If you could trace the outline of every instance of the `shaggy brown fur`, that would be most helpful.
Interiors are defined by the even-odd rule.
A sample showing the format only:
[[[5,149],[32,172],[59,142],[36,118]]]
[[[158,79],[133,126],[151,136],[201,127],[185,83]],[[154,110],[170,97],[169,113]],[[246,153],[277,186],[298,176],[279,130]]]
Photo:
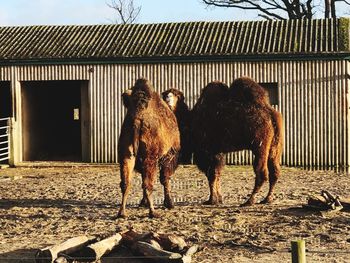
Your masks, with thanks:
[[[189,109],[184,100],[184,96],[182,92],[176,89],[172,88],[162,93],[162,97],[164,101],[168,104],[169,108],[173,111],[176,117],[178,124],[180,133],[181,149],[179,157],[179,162],[184,163],[182,164],[187,164],[191,163],[192,157],[192,145],[190,136],[191,114]]]
[[[125,209],[127,197],[130,190],[130,183],[134,169],[141,173],[143,181],[143,191],[144,197],[143,202],[148,204],[150,217],[156,216],[151,196],[156,175],[157,168],[158,164],[160,168],[160,181],[164,187],[164,205],[168,208],[172,208],[173,204],[170,194],[170,187],[169,178],[174,172],[177,166],[178,153],[180,149],[180,136],[176,119],[173,113],[155,91],[154,93],[151,83],[145,79],[138,79],[132,89],[122,95],[124,105],[128,110],[122,126],[118,144],[118,154],[120,166],[121,183],[120,184],[123,196],[122,201],[118,217],[126,217]]]
[[[268,96],[267,91],[263,88],[257,83],[251,79],[246,77],[235,79],[232,83],[229,90],[229,95],[233,100],[238,101],[244,104],[257,104],[261,106],[265,106],[269,107],[270,105]]]
[[[280,159],[282,151],[283,135],[282,116],[270,106],[266,93],[262,87],[249,78],[241,78],[234,81],[229,89],[227,85],[220,82],[214,82],[207,85],[203,90],[198,101],[193,110],[193,138],[195,146],[194,155],[194,161],[198,165],[199,169],[206,173],[209,182],[210,192],[210,196],[206,204],[216,204],[222,202],[222,198],[220,186],[220,176],[222,169],[225,164],[224,153],[246,149],[251,150],[255,156],[253,165],[256,176],[254,189],[250,197],[243,205],[251,205],[255,203],[255,197],[265,181],[269,179],[270,187],[268,195],[261,203],[270,203],[272,200],[274,188],[280,174]]]

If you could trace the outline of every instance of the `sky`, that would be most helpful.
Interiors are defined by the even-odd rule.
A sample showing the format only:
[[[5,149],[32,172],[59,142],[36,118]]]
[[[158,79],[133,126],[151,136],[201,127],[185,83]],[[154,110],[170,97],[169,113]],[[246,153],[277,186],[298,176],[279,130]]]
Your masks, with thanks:
[[[115,19],[115,11],[106,5],[112,0],[0,0],[0,26],[35,25],[68,25],[77,24],[81,25],[98,24],[111,24]],[[183,22],[194,21],[221,21],[244,20],[253,20],[260,19],[257,15],[257,11],[248,11],[230,8],[207,7],[201,0],[134,0],[136,5],[142,7],[140,14],[136,22],[141,23]],[[350,11],[350,6],[339,6],[336,12],[345,13],[349,17]],[[322,5],[323,0],[314,0],[314,3],[319,3]]]
[[[87,24],[107,24],[114,20],[115,16],[113,9],[109,8],[106,3],[111,0],[0,0],[0,26],[33,25],[55,25],[78,24],[82,25]],[[258,18],[256,14],[249,14],[244,11],[225,8],[208,8],[199,0],[135,0],[136,6],[142,6],[140,14],[136,23],[151,23],[172,22],[195,21],[219,21],[242,20],[252,20]]]

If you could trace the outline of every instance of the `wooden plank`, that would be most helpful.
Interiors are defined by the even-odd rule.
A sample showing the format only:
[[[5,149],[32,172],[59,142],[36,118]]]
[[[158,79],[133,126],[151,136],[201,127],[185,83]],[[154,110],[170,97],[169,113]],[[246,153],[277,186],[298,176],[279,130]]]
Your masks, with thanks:
[[[67,240],[61,243],[39,250],[37,252],[35,256],[35,262],[38,263],[47,263],[52,262],[57,258],[59,254],[63,253],[66,254],[70,254],[79,250],[95,239],[94,237],[80,236],[79,236]]]
[[[108,254],[115,248],[119,245],[122,239],[122,235],[118,233],[116,233],[116,234],[93,244],[89,245],[80,252],[79,253],[80,257],[81,257],[88,260],[89,261],[96,261],[100,259],[104,256]]]
[[[305,243],[305,241],[303,240],[298,240],[296,241],[292,241],[291,244],[292,252],[291,250],[292,258],[292,263],[306,263]]]

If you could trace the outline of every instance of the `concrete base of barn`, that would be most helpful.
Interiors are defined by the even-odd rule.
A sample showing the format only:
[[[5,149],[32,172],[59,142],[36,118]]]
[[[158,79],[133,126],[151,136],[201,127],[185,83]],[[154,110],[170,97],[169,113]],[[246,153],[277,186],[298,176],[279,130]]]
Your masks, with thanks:
[[[53,168],[78,167],[98,167],[102,168],[109,167],[117,166],[117,164],[111,163],[89,163],[79,162],[59,161],[32,161],[28,162],[21,162],[15,165],[15,167],[32,168]]]
[[[0,164],[0,170],[3,169],[4,169],[11,167],[7,164]]]

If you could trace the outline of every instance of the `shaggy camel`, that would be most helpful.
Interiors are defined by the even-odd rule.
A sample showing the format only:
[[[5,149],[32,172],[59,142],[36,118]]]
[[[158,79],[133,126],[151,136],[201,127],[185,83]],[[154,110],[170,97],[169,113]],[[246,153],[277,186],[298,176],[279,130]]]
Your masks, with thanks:
[[[127,113],[123,122],[120,135],[118,142],[118,152],[120,167],[122,201],[118,216],[122,218],[126,216],[125,208],[128,194],[130,190],[130,184],[133,172],[135,170],[141,173],[143,182],[143,203],[147,203],[149,207],[149,217],[156,217],[157,215],[154,210],[153,200],[151,196],[157,172],[157,165],[160,169],[160,181],[164,188],[164,206],[168,208],[173,208],[173,203],[170,194],[170,184],[169,179],[173,174],[177,166],[178,154],[180,150],[180,135],[177,124],[176,117],[157,93],[153,91],[151,83],[145,79],[138,79],[132,88],[127,92],[123,94],[123,103],[127,109]]]
[[[192,153],[193,153],[191,140],[190,135],[191,116],[191,112],[185,102],[183,93],[176,89],[172,88],[163,92],[162,95],[163,100],[168,104],[169,108],[173,111],[175,115],[177,120],[180,133],[181,150],[179,156],[179,162],[185,164],[191,163],[192,159]]]
[[[201,171],[205,173],[208,179],[210,190],[210,195],[209,200],[204,204],[216,204],[222,202],[222,198],[220,184],[220,176],[222,169],[225,164],[225,153],[247,149],[252,151],[255,157],[253,165],[256,176],[254,189],[250,197],[243,205],[251,205],[256,202],[255,198],[265,181],[269,180],[270,187],[267,196],[261,203],[268,203],[272,202],[274,189],[277,181],[280,175],[280,159],[282,151],[283,137],[282,115],[271,107],[265,90],[258,84],[250,78],[239,78],[232,83],[230,87],[220,82],[214,82],[210,83],[203,89],[199,98],[192,111],[193,121],[192,134],[194,145],[194,161]]]

